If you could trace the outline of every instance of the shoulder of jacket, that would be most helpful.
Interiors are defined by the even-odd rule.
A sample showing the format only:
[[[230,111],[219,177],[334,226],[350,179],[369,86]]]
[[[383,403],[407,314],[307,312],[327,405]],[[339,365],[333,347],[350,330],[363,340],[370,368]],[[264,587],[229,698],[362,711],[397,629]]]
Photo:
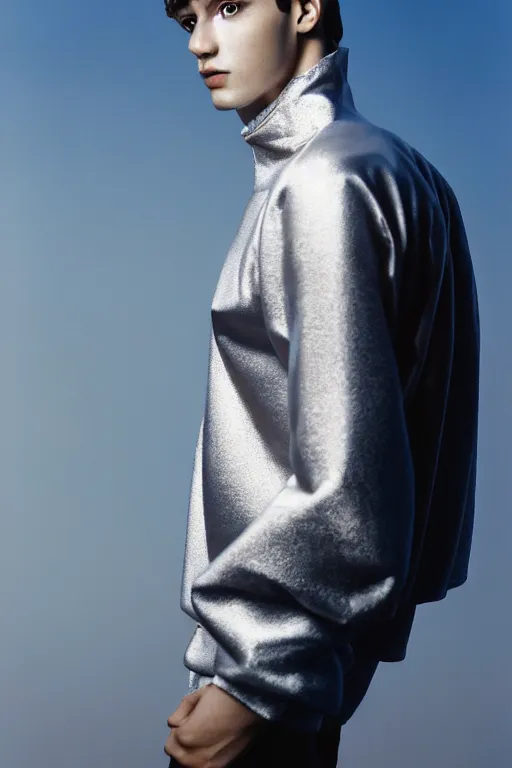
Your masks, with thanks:
[[[342,188],[346,181],[355,182],[372,191],[378,199],[390,196],[395,200],[400,197],[407,207],[407,201],[413,204],[422,199],[430,206],[446,194],[447,182],[430,162],[417,150],[397,135],[362,118],[353,119],[335,120],[320,131],[303,147],[296,152],[276,179],[272,196],[274,200],[288,190],[301,189],[307,194],[314,194],[315,187],[326,185],[334,191]]]

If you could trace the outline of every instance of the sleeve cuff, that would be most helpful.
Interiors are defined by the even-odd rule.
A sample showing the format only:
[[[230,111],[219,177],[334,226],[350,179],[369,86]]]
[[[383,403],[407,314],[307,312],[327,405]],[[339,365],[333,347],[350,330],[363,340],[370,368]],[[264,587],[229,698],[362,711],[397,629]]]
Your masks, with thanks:
[[[306,732],[319,732],[323,718],[323,713],[292,701],[277,700],[262,694],[234,684],[215,673],[212,680],[214,684],[238,700],[248,708],[268,721],[290,728]]]

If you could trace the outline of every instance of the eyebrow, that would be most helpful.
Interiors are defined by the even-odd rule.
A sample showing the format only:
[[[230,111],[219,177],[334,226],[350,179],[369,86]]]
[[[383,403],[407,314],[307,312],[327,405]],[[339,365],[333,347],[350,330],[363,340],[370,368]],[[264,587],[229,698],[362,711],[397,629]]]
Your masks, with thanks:
[[[166,13],[169,18],[175,18],[178,13],[189,6],[191,0],[165,0],[165,7]],[[208,0],[205,4],[205,8],[207,9],[215,2],[218,0]]]

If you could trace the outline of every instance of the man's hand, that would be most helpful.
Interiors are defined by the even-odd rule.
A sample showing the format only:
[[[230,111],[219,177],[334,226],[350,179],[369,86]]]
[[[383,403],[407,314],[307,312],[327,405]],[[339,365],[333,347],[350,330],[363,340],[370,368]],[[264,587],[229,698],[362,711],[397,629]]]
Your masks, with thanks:
[[[172,730],[165,744],[164,752],[188,768],[224,768],[244,750],[268,722],[248,708],[228,693],[213,684],[209,684],[185,696],[176,710],[168,719],[167,723]]]

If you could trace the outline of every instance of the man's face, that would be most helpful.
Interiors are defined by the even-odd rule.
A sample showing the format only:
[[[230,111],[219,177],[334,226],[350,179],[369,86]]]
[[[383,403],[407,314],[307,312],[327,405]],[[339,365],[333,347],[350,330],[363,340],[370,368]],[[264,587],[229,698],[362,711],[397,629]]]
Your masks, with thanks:
[[[210,69],[222,70],[228,73],[210,82],[211,97],[216,108],[222,110],[237,109],[241,118],[246,123],[275,99],[294,74],[297,61],[297,38],[296,21],[301,11],[299,0],[292,0],[291,13],[284,13],[277,8],[276,0],[242,0],[238,2],[221,2],[214,0],[208,4],[208,0],[190,0],[189,4],[176,14],[176,19],[190,34],[189,49],[198,59],[198,71]],[[205,79],[205,88],[209,81]]]

